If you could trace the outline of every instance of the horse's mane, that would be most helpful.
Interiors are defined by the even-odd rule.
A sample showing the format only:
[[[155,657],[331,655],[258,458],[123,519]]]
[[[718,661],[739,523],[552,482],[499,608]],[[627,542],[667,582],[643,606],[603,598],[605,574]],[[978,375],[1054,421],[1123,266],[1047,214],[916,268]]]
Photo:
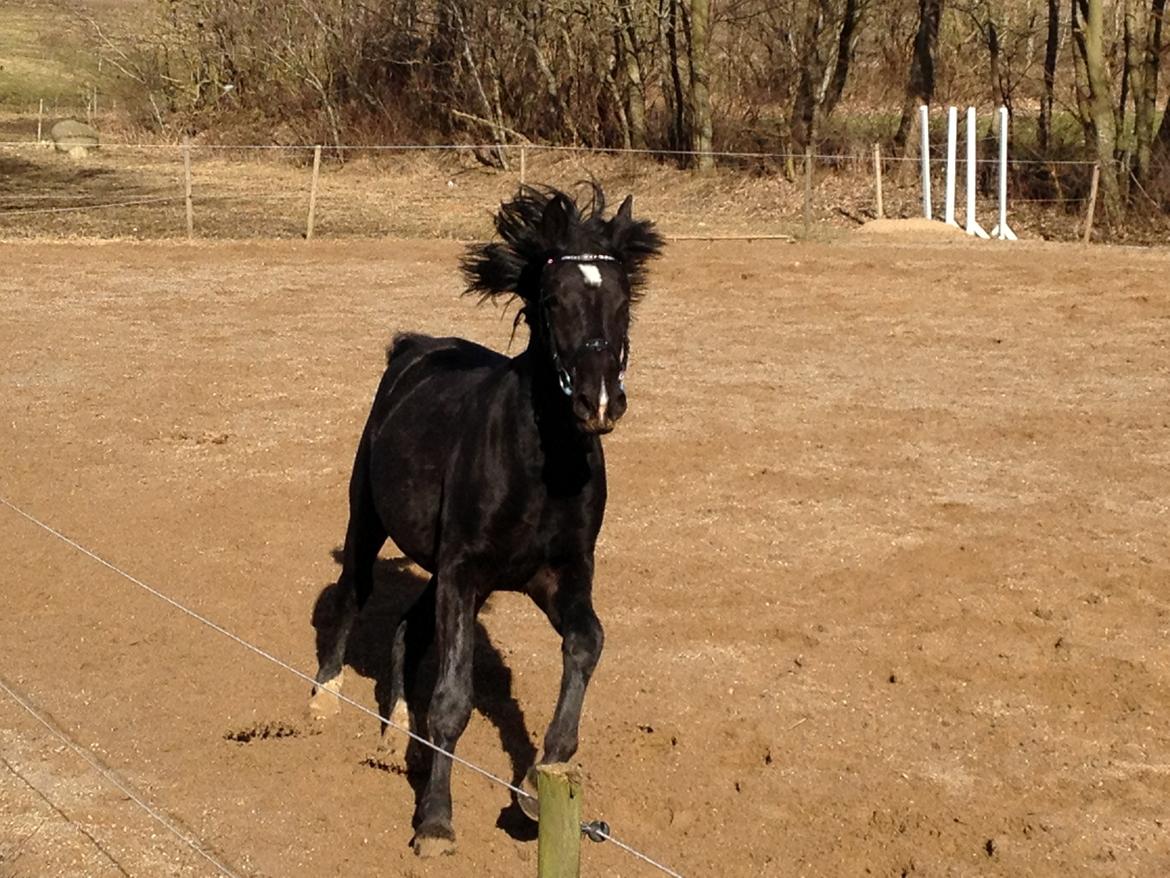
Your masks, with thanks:
[[[460,263],[467,285],[466,293],[488,298],[519,296],[527,305],[538,297],[540,271],[545,261],[559,255],[595,253],[611,256],[623,266],[629,280],[632,300],[638,301],[645,278],[645,263],[660,252],[664,242],[651,221],[633,219],[631,215],[632,197],[626,199],[612,218],[604,219],[605,195],[599,184],[589,183],[589,196],[580,204],[564,192],[551,187],[521,186],[516,196],[500,206],[495,218],[495,226],[499,240],[470,246]]]

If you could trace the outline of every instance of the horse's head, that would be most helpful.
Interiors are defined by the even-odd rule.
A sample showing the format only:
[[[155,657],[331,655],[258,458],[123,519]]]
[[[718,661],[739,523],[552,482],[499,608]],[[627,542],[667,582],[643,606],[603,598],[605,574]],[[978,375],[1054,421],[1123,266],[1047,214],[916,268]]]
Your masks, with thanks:
[[[609,220],[604,217],[604,195],[596,185],[586,211],[582,211],[570,197],[556,190],[525,187],[514,200],[501,206],[495,225],[503,241],[472,247],[463,264],[470,290],[491,297],[513,293],[525,301],[522,312],[530,327],[532,354],[564,395],[582,432],[607,433],[626,410],[625,375],[630,353],[628,332],[632,307],[638,300],[646,261],[659,253],[663,242],[651,223],[632,218],[632,195]]]

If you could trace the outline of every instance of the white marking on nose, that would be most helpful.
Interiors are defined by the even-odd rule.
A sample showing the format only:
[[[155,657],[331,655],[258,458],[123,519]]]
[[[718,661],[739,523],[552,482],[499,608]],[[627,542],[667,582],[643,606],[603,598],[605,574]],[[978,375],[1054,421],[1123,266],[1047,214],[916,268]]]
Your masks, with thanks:
[[[595,287],[599,287],[602,282],[600,271],[597,266],[589,264],[579,264],[578,266],[583,276],[587,286]]]
[[[604,423],[606,419],[608,403],[609,399],[606,386],[603,379],[598,402],[598,414],[597,419],[599,423]]]

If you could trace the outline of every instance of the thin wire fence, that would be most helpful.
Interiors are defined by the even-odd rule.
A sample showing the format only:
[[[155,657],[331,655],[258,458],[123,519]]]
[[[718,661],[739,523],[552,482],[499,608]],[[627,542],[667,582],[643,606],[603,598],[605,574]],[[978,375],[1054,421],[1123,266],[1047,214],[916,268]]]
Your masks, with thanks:
[[[182,829],[171,819],[139,793],[127,782],[105,766],[86,748],[79,745],[66,733],[0,678],[0,688],[9,698],[68,748],[82,759],[109,784],[121,792],[130,801],[221,874],[233,878],[239,878],[238,873],[209,851],[207,845],[192,834]],[[125,874],[120,863],[114,863]]]
[[[618,156],[629,155],[656,158],[692,158],[700,155],[720,159],[758,159],[802,161],[807,154],[817,161],[835,162],[866,161],[869,155],[865,152],[839,153],[776,151],[692,150],[661,148],[606,147],[528,143],[483,143],[417,144],[322,144],[325,150],[336,153],[423,152],[480,152],[497,151],[510,154],[569,153]],[[318,146],[299,144],[255,144],[200,143],[190,146],[195,150],[229,152],[286,152],[311,154]],[[112,148],[169,151],[184,149],[182,142],[103,141],[101,147]],[[1012,164],[1023,166],[1092,166],[1094,161],[1018,158],[1012,158]],[[35,140],[0,141],[0,148],[22,148],[39,145]],[[918,155],[884,155],[883,162],[920,162]],[[944,149],[936,144],[931,146],[931,161],[945,161]],[[978,158],[978,164],[999,164],[995,158]]]
[[[873,157],[867,152],[715,151],[715,174],[697,174],[681,169],[694,150],[596,148],[539,144],[349,144],[331,145],[134,143],[110,141],[74,159],[34,141],[0,141],[0,180],[0,237],[198,238],[399,237],[481,239],[491,234],[491,210],[521,183],[547,183],[563,187],[594,178],[611,191],[635,191],[644,214],[654,217],[668,238],[782,238],[834,236],[877,217]],[[1022,158],[1009,161],[1009,205],[1026,213],[1013,221],[1025,233],[1040,228],[1045,237],[1074,237],[1086,204],[1092,162]],[[890,218],[922,216],[917,154],[880,157],[885,187],[883,216]],[[992,217],[996,159],[978,158],[978,213]],[[933,185],[941,191],[946,161],[942,147],[933,145],[929,163]],[[320,174],[311,171],[316,149],[324,158]]]
[[[19,516],[129,582],[204,626],[218,633],[304,682],[316,686],[315,678],[224,627],[122,569],[0,495],[0,503]],[[536,800],[532,794],[468,760],[440,747],[409,729],[339,692],[335,691],[333,695],[349,706],[406,736],[411,740],[509,790],[519,798]],[[683,878],[679,873],[615,837],[604,822],[594,821],[581,826],[592,837],[611,842],[624,851],[673,878]],[[132,800],[194,849],[212,862],[225,874],[234,875],[228,868],[205,852],[195,840],[186,836],[147,804],[131,794]],[[108,780],[130,795],[118,782],[116,778],[83,752],[77,751]],[[16,694],[0,684],[12,698],[37,716]],[[61,734],[48,727],[69,744]]]

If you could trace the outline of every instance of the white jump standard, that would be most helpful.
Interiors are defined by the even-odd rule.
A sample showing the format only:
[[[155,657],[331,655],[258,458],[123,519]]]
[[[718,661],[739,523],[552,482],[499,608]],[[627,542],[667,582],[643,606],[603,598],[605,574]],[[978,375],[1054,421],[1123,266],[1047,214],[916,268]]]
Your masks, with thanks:
[[[967,149],[966,172],[966,233],[984,239],[990,238],[988,234],[979,223],[976,218],[976,176],[977,154],[976,112],[974,107],[968,107],[967,112],[967,122],[966,141]]]
[[[999,212],[998,223],[991,232],[991,237],[1003,240],[1016,241],[1017,237],[1007,224],[1007,177],[1008,169],[1007,164],[1008,142],[1008,108],[1000,106],[999,111]]]
[[[961,227],[956,220],[957,120],[957,107],[949,107],[947,117],[947,137],[944,223],[955,228],[961,228],[970,235],[985,239],[990,238],[1015,241],[1017,237],[1007,224],[1008,126],[1008,113],[1006,107],[999,107],[999,133],[998,222],[989,236],[976,219],[976,176],[977,154],[976,112],[974,106],[967,109],[966,198],[966,225]],[[928,219],[933,219],[929,146],[929,108],[924,105],[919,107],[921,135],[921,167],[923,214]]]
[[[948,107],[947,156],[945,193],[945,209],[944,222],[948,225],[959,228],[955,218],[956,183],[957,114],[957,107]]]
[[[929,108],[925,105],[921,105],[919,109],[920,113],[921,143],[921,161],[923,204],[924,215],[926,219],[932,219],[931,185],[930,172],[929,141]]]

